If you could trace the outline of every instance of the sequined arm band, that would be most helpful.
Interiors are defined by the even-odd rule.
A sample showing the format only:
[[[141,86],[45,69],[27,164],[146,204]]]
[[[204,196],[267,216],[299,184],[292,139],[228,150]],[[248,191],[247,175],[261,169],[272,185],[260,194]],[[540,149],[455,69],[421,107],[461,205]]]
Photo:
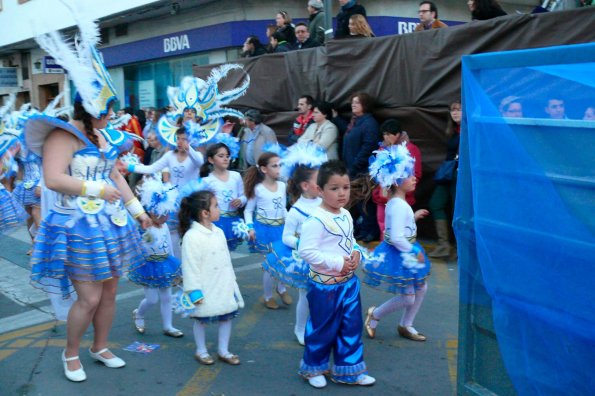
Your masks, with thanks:
[[[105,184],[97,181],[84,181],[83,184],[80,196],[83,196],[95,199],[96,198],[103,198],[105,191]]]
[[[146,213],[142,205],[137,198],[134,198],[124,204],[129,213],[136,219],[142,215],[142,214]]]

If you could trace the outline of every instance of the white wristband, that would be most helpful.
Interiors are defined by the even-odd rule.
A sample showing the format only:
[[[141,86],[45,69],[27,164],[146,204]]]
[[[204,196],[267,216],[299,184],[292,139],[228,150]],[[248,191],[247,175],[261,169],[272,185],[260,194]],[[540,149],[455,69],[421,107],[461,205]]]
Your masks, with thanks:
[[[145,213],[145,211],[142,205],[137,198],[133,198],[125,204],[125,206],[128,211],[135,219],[139,217],[143,214]]]
[[[97,181],[84,181],[81,195],[91,198],[102,198],[104,194],[104,190],[105,186],[104,183]]]

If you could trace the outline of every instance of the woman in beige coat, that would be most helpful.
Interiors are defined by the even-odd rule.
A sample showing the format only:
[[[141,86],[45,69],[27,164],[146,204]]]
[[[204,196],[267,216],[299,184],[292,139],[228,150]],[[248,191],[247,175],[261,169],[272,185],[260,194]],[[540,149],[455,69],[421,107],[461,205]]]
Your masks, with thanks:
[[[235,366],[241,363],[239,357],[229,352],[228,347],[231,334],[231,319],[237,316],[238,310],[244,307],[244,302],[237,284],[225,235],[213,222],[219,220],[220,212],[215,195],[209,191],[198,191],[182,199],[179,215],[180,234],[183,238],[182,245],[182,271],[184,282],[184,291],[195,305],[195,309],[189,316],[195,319],[193,329],[197,347],[195,357],[202,364],[211,365],[215,361],[207,351],[205,337],[205,328],[208,323],[219,322],[218,359]]]
[[[313,118],[315,122],[308,127],[302,136],[298,139],[298,143],[313,142],[325,149],[329,160],[338,159],[338,129],[330,120],[332,117],[332,106],[327,102],[320,102],[313,107]]]

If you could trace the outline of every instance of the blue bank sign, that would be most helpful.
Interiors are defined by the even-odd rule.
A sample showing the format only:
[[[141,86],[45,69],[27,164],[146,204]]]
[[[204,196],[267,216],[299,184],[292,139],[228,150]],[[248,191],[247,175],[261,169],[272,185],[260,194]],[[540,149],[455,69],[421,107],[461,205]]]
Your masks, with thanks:
[[[0,87],[17,87],[18,83],[17,68],[15,67],[0,67]]]

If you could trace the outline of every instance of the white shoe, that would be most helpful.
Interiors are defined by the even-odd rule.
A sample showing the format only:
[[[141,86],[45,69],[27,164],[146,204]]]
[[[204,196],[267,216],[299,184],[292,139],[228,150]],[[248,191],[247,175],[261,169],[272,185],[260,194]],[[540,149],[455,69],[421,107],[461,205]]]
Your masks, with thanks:
[[[326,377],[325,379],[324,375],[319,375],[308,379],[309,384],[314,387],[317,388],[322,388],[326,386],[327,384]]]
[[[363,374],[359,376],[356,383],[358,385],[365,386],[369,386],[373,385],[376,381],[375,378],[365,374]]]
[[[92,358],[102,363],[109,368],[120,368],[126,365],[125,361],[115,356],[115,354],[113,358],[104,358],[101,354],[109,351],[109,349],[105,348],[95,353],[89,348],[89,353]]]
[[[303,346],[305,345],[305,344],[304,335],[305,337],[304,331],[300,332],[297,328],[294,327],[294,333],[296,337],[299,344]]]
[[[65,355],[65,351],[63,350],[61,358],[63,363],[64,371],[66,378],[71,381],[76,382],[80,382],[86,380],[86,375],[81,362],[81,366],[79,369],[72,371],[68,370],[67,362],[77,360],[79,360],[79,356],[77,356],[66,358]]]

